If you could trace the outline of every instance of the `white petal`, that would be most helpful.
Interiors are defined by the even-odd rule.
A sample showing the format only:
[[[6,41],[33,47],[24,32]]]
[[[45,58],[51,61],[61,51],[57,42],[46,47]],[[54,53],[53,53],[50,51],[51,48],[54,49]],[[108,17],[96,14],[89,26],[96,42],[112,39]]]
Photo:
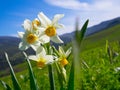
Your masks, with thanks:
[[[66,53],[66,57],[68,57],[71,52],[71,48],[72,50],[71,46],[66,52],[65,55]]]
[[[46,35],[42,35],[40,38],[40,40],[42,44],[50,42],[50,37],[49,37]]]
[[[34,55],[31,55],[27,57],[32,60],[37,61],[38,58]]]
[[[24,32],[18,32],[18,36],[21,38],[23,38],[24,34]]]
[[[46,54],[46,52],[44,48],[43,47],[39,47],[36,52],[36,54],[40,57],[44,57]]]
[[[40,12],[38,15],[39,20],[40,19],[42,26],[46,27],[51,24],[51,20],[45,15],[43,14],[45,13]]]
[[[24,50],[28,49],[29,46],[22,42],[20,42],[19,47],[20,50]]]
[[[37,55],[41,53],[43,51],[43,47],[41,46],[40,45],[37,49],[36,53]]]
[[[63,28],[65,27],[63,26],[65,25],[56,23],[55,25],[54,23],[54,27],[58,29]]]
[[[50,38],[53,42],[58,43],[63,43],[63,41],[57,36],[59,35],[56,35]]]
[[[23,27],[24,29],[30,31],[32,27],[31,22],[29,19],[26,19],[24,22]]]
[[[65,55],[65,53],[62,47],[60,46],[59,45],[59,50],[60,54]]]
[[[62,18],[63,16],[64,18],[64,14],[56,14],[53,19],[52,24],[55,25],[53,24],[58,23],[58,20]]]
[[[46,55],[45,58],[47,60],[46,64],[48,64],[53,62],[53,56],[51,55]]]
[[[38,51],[37,50],[39,46],[37,45],[30,45],[33,49],[34,51]]]

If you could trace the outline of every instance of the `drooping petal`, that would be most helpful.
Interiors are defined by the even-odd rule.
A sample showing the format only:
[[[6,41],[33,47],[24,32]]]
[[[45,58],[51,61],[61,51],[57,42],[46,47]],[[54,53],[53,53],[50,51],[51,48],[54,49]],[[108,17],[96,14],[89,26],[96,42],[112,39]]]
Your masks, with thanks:
[[[43,27],[45,27],[51,24],[51,20],[45,15],[43,14],[45,13],[41,12],[38,14],[38,17],[40,20]]]
[[[58,43],[63,43],[63,41],[57,36],[59,35],[56,35],[50,38],[53,42]]]
[[[41,47],[40,45],[37,49],[36,53],[37,55],[41,53],[43,49],[42,45]]]
[[[33,44],[35,45],[30,45],[33,49],[34,51],[38,51],[37,50],[40,45],[37,45]]]
[[[64,18],[64,14],[56,14],[53,19],[52,22],[53,26],[55,23],[58,23],[58,20],[62,18],[63,16]]]
[[[43,58],[46,54],[46,52],[44,48],[43,47],[39,47],[36,52],[36,53],[40,58],[42,56]]]
[[[49,37],[46,35],[42,35],[39,40],[43,43],[42,44],[50,42],[50,37]]]
[[[61,55],[65,55],[65,53],[62,47],[60,45],[59,48],[59,52]]]
[[[37,61],[38,58],[34,55],[31,55],[27,57],[32,60]]]
[[[21,50],[25,50],[29,48],[29,45],[24,44],[26,43],[20,42],[19,45],[19,49]]]
[[[23,38],[24,34],[24,32],[18,32],[18,36],[21,38]]]
[[[27,19],[23,22],[25,23],[22,25],[24,29],[30,31],[32,27],[31,22],[29,19]]]
[[[70,54],[71,52],[71,50],[73,48],[70,47],[66,52],[65,54],[67,58]]]
[[[47,61],[46,64],[52,63],[53,61],[53,56],[51,55],[46,55],[45,57]]]

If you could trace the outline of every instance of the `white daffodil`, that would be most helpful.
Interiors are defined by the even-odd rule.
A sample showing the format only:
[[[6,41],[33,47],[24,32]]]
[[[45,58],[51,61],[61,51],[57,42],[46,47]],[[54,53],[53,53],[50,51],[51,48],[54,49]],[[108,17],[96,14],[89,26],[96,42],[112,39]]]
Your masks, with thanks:
[[[39,39],[39,35],[37,35],[37,34],[26,30],[25,34],[24,32],[18,32],[18,34],[22,41],[20,42],[19,47],[20,50],[25,50],[29,48],[30,47],[32,47],[36,52],[36,50],[38,47],[38,45],[39,47],[41,43]]]
[[[44,37],[46,36],[41,35],[41,33],[39,29],[39,28],[41,24],[40,22],[37,18],[32,21],[32,22],[28,19],[24,20],[24,21],[23,25],[22,25],[25,30],[25,32],[18,32],[19,37],[22,39],[22,42],[20,42],[19,47],[21,50],[25,50],[29,48],[30,47],[32,47],[36,52],[36,50],[38,47],[39,46],[41,45],[39,44],[43,44],[48,42],[48,38]]]
[[[48,42],[51,40],[52,41],[56,43],[63,43],[63,42],[58,36],[56,30],[60,28],[63,28],[63,25],[59,24],[58,21],[60,19],[64,16],[63,14],[59,14],[55,15],[52,21],[46,16],[41,12],[38,14],[38,18],[40,19],[41,23],[41,27],[42,27],[41,31],[43,31],[43,36],[47,38]]]
[[[63,67],[68,64],[68,62],[67,58],[70,54],[71,52],[71,48],[70,48],[65,52],[62,47],[59,46],[59,54],[60,58],[59,56],[58,61],[59,61],[61,66]]]
[[[37,66],[41,69],[42,68],[46,65],[51,63],[55,60],[53,60],[53,56],[51,55],[46,55],[46,52],[44,48],[43,47],[39,47],[36,52],[36,55],[31,55],[30,54],[29,59],[33,60],[37,62]]]

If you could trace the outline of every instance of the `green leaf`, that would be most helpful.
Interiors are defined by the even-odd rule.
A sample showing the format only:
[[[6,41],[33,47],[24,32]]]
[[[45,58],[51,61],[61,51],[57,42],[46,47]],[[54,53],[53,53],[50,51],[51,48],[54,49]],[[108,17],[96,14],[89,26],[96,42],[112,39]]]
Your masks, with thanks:
[[[0,80],[1,83],[6,90],[12,90],[10,86],[3,81]]]
[[[23,52],[23,53],[26,58],[26,59],[28,66],[29,71],[30,83],[30,89],[33,90],[38,90],[38,88],[35,78],[32,68],[31,64],[25,52]]]
[[[50,86],[50,90],[55,90],[55,85],[54,76],[52,64],[49,64],[48,66],[49,78]]]
[[[86,32],[89,20],[87,20],[84,24],[80,31],[79,32],[77,26],[78,28],[78,24],[76,24],[76,39],[79,44],[80,45],[85,35],[85,31]]]
[[[85,35],[86,30],[88,25],[89,20],[87,20],[84,24],[80,31],[78,29],[78,22],[76,22],[76,30],[75,37],[75,41],[72,42],[73,47],[73,51],[74,59],[72,62],[70,73],[69,78],[67,89],[69,90],[73,90],[77,88],[78,86],[79,85],[75,83],[75,81],[76,79],[78,83],[79,82],[81,78],[79,77],[82,77],[78,75],[81,75],[80,70],[81,69],[80,64],[81,63],[80,60],[79,56],[80,50],[80,46],[83,39]]]
[[[71,66],[69,78],[67,89],[68,90],[74,90],[74,63],[73,61]]]
[[[5,56],[7,61],[10,68],[10,72],[12,81],[14,88],[14,90],[21,90],[21,88],[16,77],[13,69],[9,60],[7,53],[5,53]]]

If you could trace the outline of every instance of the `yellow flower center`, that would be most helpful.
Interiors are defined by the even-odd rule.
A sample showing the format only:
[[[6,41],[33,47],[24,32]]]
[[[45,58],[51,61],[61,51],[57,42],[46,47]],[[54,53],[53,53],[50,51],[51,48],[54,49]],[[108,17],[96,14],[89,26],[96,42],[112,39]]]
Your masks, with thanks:
[[[49,27],[45,30],[45,34],[50,37],[57,35],[56,34],[56,28],[52,26],[50,27]]]
[[[39,20],[37,20],[36,19],[32,21],[32,25],[34,30],[37,30],[37,27],[36,26],[40,26],[41,24]],[[35,25],[36,25],[36,26]]]
[[[39,58],[38,63],[37,61],[37,66],[41,68],[43,68],[45,65],[46,60],[43,58]]]
[[[63,58],[60,62],[61,65],[64,66],[68,64],[68,62],[66,58]]]
[[[31,44],[35,42],[38,38],[38,37],[31,33],[27,35],[26,39],[29,44]]]

